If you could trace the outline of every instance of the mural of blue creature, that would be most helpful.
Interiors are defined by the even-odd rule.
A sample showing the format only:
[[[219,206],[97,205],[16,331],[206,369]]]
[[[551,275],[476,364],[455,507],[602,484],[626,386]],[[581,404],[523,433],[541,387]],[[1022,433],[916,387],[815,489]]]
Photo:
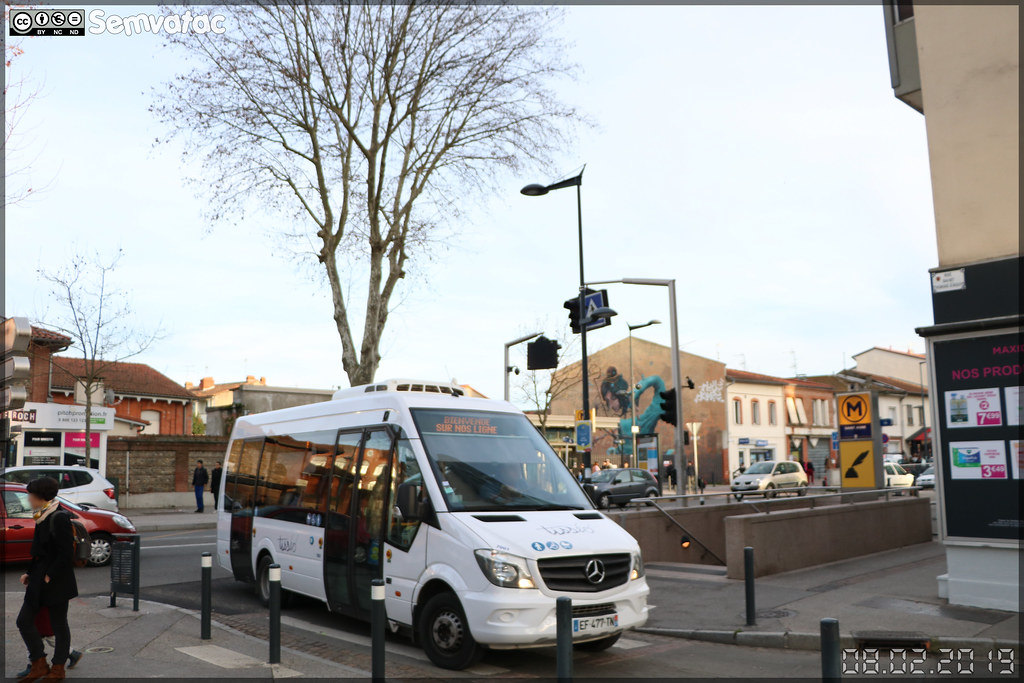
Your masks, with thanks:
[[[664,403],[661,397],[661,392],[665,391],[665,384],[660,376],[654,375],[646,377],[640,381],[632,396],[634,407],[638,398],[649,389],[654,388],[653,399],[647,408],[636,416],[636,422],[640,434],[650,434],[654,433],[656,425],[664,409]],[[620,433],[624,438],[621,447],[622,453],[632,455],[632,419],[620,419]]]

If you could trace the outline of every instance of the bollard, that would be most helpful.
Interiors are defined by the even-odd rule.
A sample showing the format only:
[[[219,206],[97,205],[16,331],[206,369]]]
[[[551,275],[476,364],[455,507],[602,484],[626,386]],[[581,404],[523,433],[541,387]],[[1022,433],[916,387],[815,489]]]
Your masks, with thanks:
[[[210,552],[203,552],[201,559],[201,640],[207,640],[211,639],[211,618],[212,604],[211,595],[212,573],[212,556]]]
[[[573,677],[573,653],[572,630],[572,602],[570,597],[558,597],[556,601],[556,635],[557,639],[556,652],[556,658],[557,678],[560,683],[571,681]]]
[[[754,581],[754,549],[748,546],[744,548],[744,572],[745,588],[746,610],[746,626],[756,626],[756,611]]]
[[[820,638],[822,670],[822,681],[839,681],[841,677],[841,664],[839,630],[838,620],[832,618],[822,618],[820,624]]]
[[[280,652],[281,646],[280,641],[281,633],[280,629],[281,611],[281,568],[276,562],[269,566],[270,623],[269,634],[269,664],[279,664],[281,657]]]
[[[385,681],[385,623],[386,619],[385,612],[385,582],[381,579],[372,579],[371,598],[372,603],[371,622],[372,645],[371,650],[371,670],[372,680],[381,682]]]

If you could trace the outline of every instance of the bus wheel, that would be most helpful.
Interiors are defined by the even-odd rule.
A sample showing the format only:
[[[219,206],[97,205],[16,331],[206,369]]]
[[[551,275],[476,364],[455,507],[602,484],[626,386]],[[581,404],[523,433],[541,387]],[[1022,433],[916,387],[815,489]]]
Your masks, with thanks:
[[[269,569],[273,561],[271,557],[265,554],[260,559],[257,566],[255,591],[257,597],[263,606],[269,606],[270,600],[270,592]],[[293,606],[295,596],[292,592],[281,588],[281,608],[286,609]]]
[[[438,667],[454,670],[460,670],[470,667],[482,657],[483,650],[470,633],[464,612],[456,596],[448,591],[434,596],[428,600],[423,609],[417,626],[419,640],[429,659]]]
[[[575,648],[583,651],[596,652],[603,651],[613,646],[619,639],[622,633],[618,633],[596,640],[573,644]]]
[[[263,555],[260,559],[257,565],[256,578],[256,594],[262,605],[268,606],[270,601],[270,589],[269,572],[270,566],[273,562],[272,558],[268,555]]]

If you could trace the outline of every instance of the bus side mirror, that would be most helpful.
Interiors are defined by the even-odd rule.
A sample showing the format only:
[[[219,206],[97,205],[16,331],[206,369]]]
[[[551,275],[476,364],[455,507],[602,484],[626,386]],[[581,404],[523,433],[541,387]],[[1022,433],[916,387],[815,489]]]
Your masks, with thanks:
[[[425,505],[420,499],[420,486],[409,482],[401,484],[398,488],[396,496],[398,509],[404,521],[411,522],[421,521],[425,515]]]

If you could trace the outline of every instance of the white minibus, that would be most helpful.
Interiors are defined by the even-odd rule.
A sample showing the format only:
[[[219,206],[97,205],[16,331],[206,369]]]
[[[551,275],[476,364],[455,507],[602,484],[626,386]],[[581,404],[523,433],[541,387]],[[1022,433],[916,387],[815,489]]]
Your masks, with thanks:
[[[331,401],[240,417],[232,427],[219,499],[217,545],[218,561],[240,581],[253,581],[263,602],[269,599],[268,566],[280,564],[282,589],[322,600],[331,611],[367,619],[370,614],[372,580],[384,579],[386,615],[392,631],[406,631],[439,667],[462,670],[477,661],[485,648],[504,649],[554,645],[556,639],[555,598],[572,598],[574,642],[583,649],[602,650],[613,645],[623,631],[646,623],[648,592],[639,546],[633,537],[594,507],[581,486],[527,417],[508,402],[466,397],[459,388],[434,382],[392,380],[338,391]]]

